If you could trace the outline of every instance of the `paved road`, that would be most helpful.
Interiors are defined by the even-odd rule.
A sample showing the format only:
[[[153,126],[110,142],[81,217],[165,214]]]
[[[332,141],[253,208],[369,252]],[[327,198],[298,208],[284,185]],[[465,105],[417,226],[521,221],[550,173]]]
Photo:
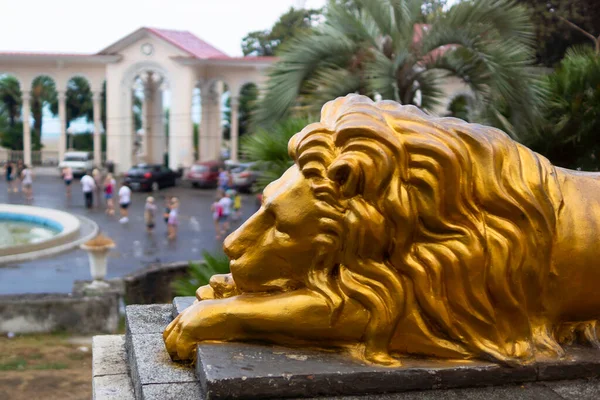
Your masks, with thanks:
[[[147,235],[143,220],[143,207],[148,193],[133,193],[129,224],[123,225],[118,223],[118,217],[109,217],[104,214],[104,208],[86,211],[79,181],[74,181],[72,200],[66,200],[64,185],[58,177],[48,176],[38,176],[34,183],[34,198],[33,205],[64,210],[93,219],[99,226],[102,231],[115,240],[117,247],[110,255],[108,270],[108,278],[125,275],[151,263],[180,261],[200,259],[202,250],[217,251],[221,248],[222,242],[216,240],[210,212],[210,204],[214,201],[215,191],[206,189],[194,189],[186,186],[164,189],[154,195],[158,205],[162,207],[166,195],[176,196],[181,200],[179,236],[175,242],[169,242],[166,237],[166,226],[162,220],[157,221],[157,227],[153,235]],[[14,265],[0,266],[0,294],[66,292],[70,292],[75,280],[90,279],[87,255],[83,250],[75,250],[49,259],[42,259]],[[22,194],[7,193],[5,181],[0,181],[0,203],[23,204]],[[247,219],[256,209],[253,195],[243,195],[243,220]]]

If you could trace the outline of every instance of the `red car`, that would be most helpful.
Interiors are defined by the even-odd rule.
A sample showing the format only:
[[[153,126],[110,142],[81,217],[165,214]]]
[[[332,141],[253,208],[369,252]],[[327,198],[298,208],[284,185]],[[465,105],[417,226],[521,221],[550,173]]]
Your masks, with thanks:
[[[217,187],[218,185],[219,170],[226,167],[222,162],[216,161],[209,161],[207,162],[200,162],[193,165],[186,176],[186,180],[190,182],[195,187]]]

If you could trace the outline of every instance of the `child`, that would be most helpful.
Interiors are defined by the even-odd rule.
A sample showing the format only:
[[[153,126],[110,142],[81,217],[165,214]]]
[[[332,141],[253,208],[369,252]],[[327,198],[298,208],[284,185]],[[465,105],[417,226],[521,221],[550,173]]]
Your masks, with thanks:
[[[173,197],[171,200],[170,209],[167,228],[168,230],[168,240],[172,240],[176,239],[177,234],[178,218],[178,210],[179,202],[177,198]]]
[[[152,233],[155,226],[155,222],[156,206],[154,203],[154,198],[150,195],[146,200],[144,216],[145,221],[147,230],[148,233]]]
[[[240,194],[236,191],[234,191],[233,198],[234,221],[238,221],[241,219],[241,215],[242,199]]]
[[[165,198],[165,210],[163,214],[163,217],[165,224],[168,224],[169,215],[171,210],[171,197],[167,196]]]
[[[212,215],[215,227],[216,233],[216,239],[220,241],[221,235],[221,230],[220,221],[223,215],[223,209],[220,203],[219,202],[221,196],[218,193],[217,195],[214,202],[212,203],[211,208]]]
[[[231,198],[231,193],[229,190],[228,193],[222,193],[219,201],[218,202],[222,209],[222,213],[220,217],[219,216],[219,221],[222,225],[222,233],[224,237],[229,229],[229,222],[233,201]]]
[[[104,190],[106,202],[106,213],[110,216],[114,215],[114,208],[113,195],[115,190],[116,182],[111,173],[108,173],[104,181]]]
[[[120,211],[121,218],[119,222],[124,224],[129,221],[128,216],[128,208],[130,204],[131,200],[131,190],[124,181],[118,193],[119,197]]]

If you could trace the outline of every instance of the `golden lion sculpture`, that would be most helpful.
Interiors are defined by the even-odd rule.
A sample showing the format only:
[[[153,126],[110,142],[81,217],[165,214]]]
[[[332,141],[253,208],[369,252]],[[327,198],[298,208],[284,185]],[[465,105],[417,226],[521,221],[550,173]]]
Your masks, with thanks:
[[[197,302],[179,315],[163,333],[167,348],[173,359],[194,359],[196,344],[201,341],[267,340],[273,343],[344,348],[361,360],[383,365],[400,365],[395,355],[416,355],[447,358],[481,358],[512,365],[532,362],[541,357],[559,357],[565,354],[560,344],[582,338],[597,346],[596,321],[600,314],[600,175],[567,170],[552,166],[548,160],[515,142],[499,130],[450,118],[433,118],[413,107],[386,101],[376,103],[363,96],[350,95],[325,104],[320,122],[309,125],[290,140],[289,151],[296,164],[264,190],[264,204],[247,222],[225,240],[225,250],[231,260],[231,275],[214,276],[209,285],[198,289]]]

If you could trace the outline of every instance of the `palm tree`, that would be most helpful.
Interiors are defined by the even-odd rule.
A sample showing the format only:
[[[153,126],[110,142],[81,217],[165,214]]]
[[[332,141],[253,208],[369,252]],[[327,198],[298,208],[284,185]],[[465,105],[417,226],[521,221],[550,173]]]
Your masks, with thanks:
[[[525,126],[532,120],[537,104],[536,86],[528,83],[535,81],[535,74],[529,67],[533,59],[533,28],[529,20],[527,11],[512,0],[466,0],[455,5],[445,12],[437,12],[428,16],[426,25],[421,0],[354,0],[356,7],[347,7],[345,2],[330,2],[326,11],[326,21],[311,32],[288,41],[270,72],[267,90],[255,115],[258,125],[268,126],[290,112],[300,110],[315,112],[328,100],[350,93],[360,93],[375,98],[390,99],[405,104],[415,104],[429,111],[439,103],[444,94],[441,86],[445,77],[454,76],[466,83],[476,98],[477,112],[472,119],[494,124],[517,136],[514,126]]]
[[[262,172],[254,188],[255,190],[262,191],[266,185],[280,177],[293,163],[292,159],[288,156],[288,142],[292,136],[303,129],[310,122],[306,119],[302,118],[289,118],[278,122],[268,130],[259,128],[255,133],[243,136],[241,140],[241,150],[244,158],[257,163],[256,168]]]
[[[19,82],[15,77],[8,75],[0,76],[0,114],[6,114],[8,118],[10,127],[14,127],[17,122],[20,118],[22,100]]]
[[[39,150],[41,146],[42,123],[43,117],[43,109],[46,105],[51,106],[57,102],[57,94],[54,81],[49,76],[38,76],[33,80],[32,84],[30,105],[31,107],[31,113],[34,119],[34,123],[32,135],[32,141],[34,150]]]
[[[535,140],[527,144],[535,150],[545,155],[555,164],[564,167],[598,171],[600,167],[600,143],[597,136],[600,131],[600,57],[592,47],[575,47],[568,50],[558,69],[553,73],[546,77],[545,86],[547,93],[547,103],[539,125],[541,133]]]

